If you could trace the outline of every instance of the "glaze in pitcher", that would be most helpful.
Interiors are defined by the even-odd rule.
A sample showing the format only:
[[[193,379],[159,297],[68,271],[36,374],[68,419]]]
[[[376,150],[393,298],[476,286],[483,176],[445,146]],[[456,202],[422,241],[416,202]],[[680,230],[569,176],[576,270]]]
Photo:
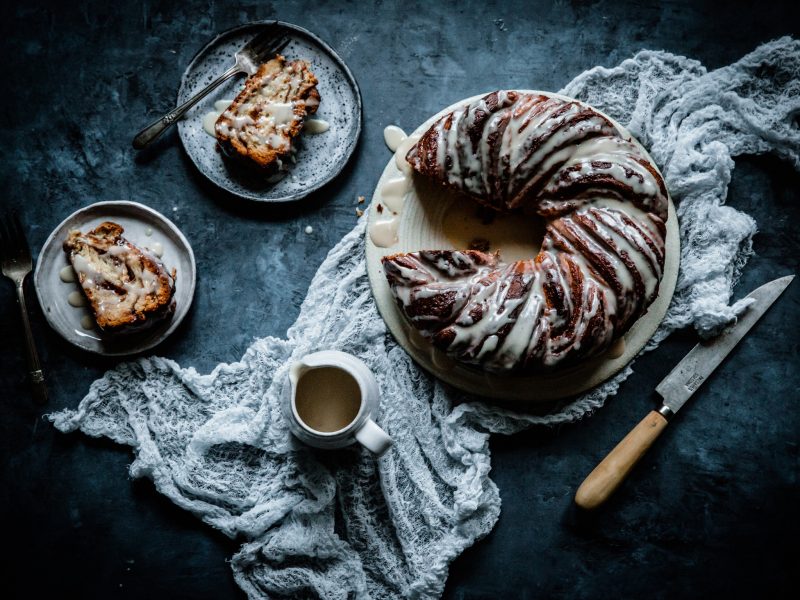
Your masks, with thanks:
[[[392,439],[374,422],[378,416],[380,395],[376,379],[365,363],[354,356],[340,351],[320,351],[305,356],[291,365],[289,375],[289,385],[285,386],[283,410],[291,431],[300,440],[314,447],[327,449],[338,448],[349,445],[357,441],[380,457],[391,445]],[[340,427],[330,431],[320,425],[325,421],[312,418],[312,412],[303,412],[309,396],[314,406],[321,407],[330,424],[337,424],[336,418],[345,418]],[[329,387],[332,381],[341,382],[335,391]],[[357,405],[352,397],[358,394]]]

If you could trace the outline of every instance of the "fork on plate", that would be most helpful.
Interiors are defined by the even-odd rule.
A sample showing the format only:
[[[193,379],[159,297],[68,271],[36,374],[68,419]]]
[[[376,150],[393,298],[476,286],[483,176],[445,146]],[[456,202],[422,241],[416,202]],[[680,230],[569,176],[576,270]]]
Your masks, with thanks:
[[[184,103],[175,108],[146,127],[136,135],[133,141],[133,147],[138,150],[146,147],[186,113],[193,106],[230,78],[239,73],[253,74],[261,64],[283,49],[289,42],[289,37],[280,33],[280,27],[276,24],[269,24],[240,50],[234,54],[235,64],[199,92]]]
[[[46,403],[48,397],[44,374],[40,364],[30,324],[26,303],[24,287],[25,278],[32,270],[32,261],[30,249],[17,213],[6,212],[0,219],[0,268],[3,274],[14,282],[24,328],[26,343],[26,351],[29,373],[34,399],[37,403],[42,404]]]

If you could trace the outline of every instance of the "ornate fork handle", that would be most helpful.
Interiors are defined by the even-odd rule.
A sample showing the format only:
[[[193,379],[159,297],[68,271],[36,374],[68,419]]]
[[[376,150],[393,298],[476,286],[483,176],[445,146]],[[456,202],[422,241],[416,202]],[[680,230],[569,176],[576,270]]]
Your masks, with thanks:
[[[133,147],[138,150],[144,148],[156,139],[167,129],[178,120],[191,108],[198,102],[204,98],[223,83],[236,74],[243,71],[237,64],[229,69],[219,77],[195,95],[185,102],[172,110],[149,125],[137,134],[133,141]]]
[[[20,308],[26,344],[26,355],[34,400],[39,404],[45,404],[48,399],[48,395],[44,375],[35,345],[26,304],[24,289],[25,276],[18,279],[20,280],[15,281],[17,294],[18,304]]]

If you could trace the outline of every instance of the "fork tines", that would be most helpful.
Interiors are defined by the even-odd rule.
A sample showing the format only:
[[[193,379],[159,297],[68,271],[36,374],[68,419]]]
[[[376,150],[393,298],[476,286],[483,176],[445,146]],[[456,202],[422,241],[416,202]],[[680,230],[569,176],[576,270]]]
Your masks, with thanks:
[[[281,51],[290,41],[286,35],[279,33],[282,30],[276,25],[269,25],[249,42],[245,46],[242,51],[250,56],[254,61],[261,62],[268,57]]]
[[[24,231],[17,212],[15,211],[5,211],[0,222],[0,258],[4,263],[8,261],[21,262],[26,262],[31,260],[30,251]]]

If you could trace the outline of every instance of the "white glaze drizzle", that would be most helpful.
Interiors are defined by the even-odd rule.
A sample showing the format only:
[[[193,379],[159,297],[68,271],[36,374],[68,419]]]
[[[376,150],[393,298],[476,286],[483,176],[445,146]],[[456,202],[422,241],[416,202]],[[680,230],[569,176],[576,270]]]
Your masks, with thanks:
[[[394,155],[396,167],[403,173],[410,176],[411,170],[411,166],[407,161],[406,157],[410,149],[419,141],[420,137],[419,135],[412,135],[405,138],[400,142]]]

